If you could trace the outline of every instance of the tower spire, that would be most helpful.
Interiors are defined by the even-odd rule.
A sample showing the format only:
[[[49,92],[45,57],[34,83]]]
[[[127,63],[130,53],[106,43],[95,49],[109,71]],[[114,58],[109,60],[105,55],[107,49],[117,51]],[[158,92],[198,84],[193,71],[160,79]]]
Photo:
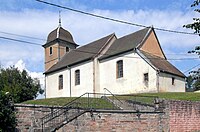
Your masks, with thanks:
[[[61,27],[61,11],[59,11],[59,27]]]

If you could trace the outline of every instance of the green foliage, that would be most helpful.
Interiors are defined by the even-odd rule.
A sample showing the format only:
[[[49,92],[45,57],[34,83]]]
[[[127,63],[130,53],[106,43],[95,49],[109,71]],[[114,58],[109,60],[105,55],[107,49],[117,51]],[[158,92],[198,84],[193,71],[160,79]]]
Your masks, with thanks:
[[[3,69],[0,69],[0,90],[2,90],[8,92],[9,92],[13,99],[15,103],[17,103],[22,102],[27,100],[31,100],[35,98],[36,98],[38,92],[42,93],[44,91],[42,91],[40,86],[39,81],[38,79],[32,79],[24,69],[21,73],[17,68],[11,67],[9,68]]]
[[[193,85],[194,85],[195,90],[200,90],[200,79],[198,78]]]
[[[186,90],[189,91],[191,90],[192,92],[193,88],[193,81],[194,81],[191,75],[187,77],[186,84]]]
[[[191,70],[190,74],[193,80],[192,83],[193,83],[192,86],[193,86],[195,90],[200,90],[200,68],[196,69],[198,70],[192,71]],[[183,27],[192,29],[193,31],[194,29],[194,33],[199,34],[200,37],[200,18],[193,18],[193,23],[185,25]],[[200,13],[199,4],[200,4],[200,0],[194,0],[193,4],[190,6],[196,9],[193,10],[198,13]],[[188,53],[197,54],[199,57],[200,55],[200,46],[196,46],[194,50],[190,51],[188,51]],[[191,83],[191,80],[190,81]]]
[[[10,132],[15,130],[16,124],[16,119],[14,111],[14,107],[12,103],[11,102],[11,96],[10,98],[8,91],[6,95],[5,92],[0,91],[0,132]]]
[[[200,18],[193,18],[193,23],[184,25],[183,27],[190,28],[196,31],[193,32],[199,34],[200,32]],[[193,8],[198,7],[195,9],[194,10],[195,12],[200,13],[200,8],[199,10],[198,6],[199,8],[200,0],[195,0],[191,6],[191,7],[195,7]]]
[[[190,73],[190,76],[188,76],[192,78],[192,82],[191,80],[192,84],[191,85],[194,90],[200,90],[200,68],[195,71],[188,72]]]
[[[189,75],[187,78],[186,83],[187,81],[186,86],[186,91],[190,92],[198,90],[200,90],[200,79],[193,77],[195,76]]]

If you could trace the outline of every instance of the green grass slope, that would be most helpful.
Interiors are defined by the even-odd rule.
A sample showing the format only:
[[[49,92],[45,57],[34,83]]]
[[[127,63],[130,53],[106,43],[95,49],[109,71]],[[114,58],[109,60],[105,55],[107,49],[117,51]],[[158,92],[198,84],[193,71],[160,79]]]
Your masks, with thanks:
[[[122,96],[117,96],[118,99],[123,100],[134,100],[139,101],[146,102],[148,103],[153,101],[154,97],[157,97],[169,100],[179,100],[196,101],[200,101],[200,93],[197,93],[188,92],[184,93],[146,93],[130,95]],[[22,103],[25,104],[29,104],[42,105],[46,105],[50,106],[53,105],[62,106],[68,103],[76,98],[77,97],[63,97],[59,98],[52,98],[44,99],[32,100],[24,102]],[[90,98],[89,103],[91,106],[89,107],[110,107],[108,108],[112,107],[112,104],[108,104],[105,100],[98,98]],[[75,102],[79,102],[79,104],[76,104],[77,106],[86,107],[88,106],[88,99],[86,98],[82,98]],[[112,98],[111,96],[110,98]]]

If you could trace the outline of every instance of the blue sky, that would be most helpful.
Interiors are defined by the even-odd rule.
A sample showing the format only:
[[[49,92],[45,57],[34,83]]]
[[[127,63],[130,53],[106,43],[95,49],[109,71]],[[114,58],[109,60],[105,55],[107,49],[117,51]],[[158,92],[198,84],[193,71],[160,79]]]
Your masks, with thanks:
[[[100,19],[54,7],[32,0],[1,0],[0,5],[0,36],[13,38],[36,43],[43,45],[47,36],[50,32],[58,26],[58,13],[61,9],[62,21],[62,26],[71,32],[76,43],[83,45],[102,37],[114,32],[119,37],[123,36],[141,29],[141,28]],[[193,32],[192,30],[181,28],[184,24],[192,22],[192,18],[195,16],[199,17],[190,6],[194,0],[118,0],[45,0],[45,1],[85,11],[92,13],[140,24],[161,28],[189,32]],[[43,48],[40,46],[0,39],[0,63],[5,67],[12,65],[16,65],[19,67],[27,69],[32,75],[41,77],[44,70],[44,57]],[[184,72],[200,63],[199,59],[186,59],[189,58],[198,58],[198,56],[187,54],[187,50],[192,50],[196,45],[200,45],[200,37],[192,35],[187,35],[158,31],[156,31],[161,46],[170,62],[183,72]],[[5,32],[29,36],[43,39],[45,40],[33,39],[6,34],[1,32]]]
[[[86,9],[91,10],[95,9],[108,10],[137,10],[142,9],[147,10],[151,9],[156,10],[154,9],[163,10],[181,10],[185,11],[193,1],[191,0],[175,0],[177,1],[171,0],[47,0],[48,2],[52,2],[58,4],[68,6],[79,9]],[[41,4],[37,4],[39,3],[33,0],[7,0],[5,1],[1,1],[1,10],[6,10],[19,11],[25,9],[23,8],[34,9],[46,9],[51,10],[52,8],[48,6]]]

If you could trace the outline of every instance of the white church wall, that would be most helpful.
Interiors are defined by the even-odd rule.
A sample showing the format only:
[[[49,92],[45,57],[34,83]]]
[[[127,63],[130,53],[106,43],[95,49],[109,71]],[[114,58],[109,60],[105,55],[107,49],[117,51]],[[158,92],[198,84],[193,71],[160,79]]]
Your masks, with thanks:
[[[185,79],[177,76],[165,73],[159,73],[159,91],[162,92],[185,92]],[[172,84],[172,78],[174,78],[174,84]]]
[[[93,93],[93,63],[92,61],[88,61],[84,63],[81,63],[78,65],[71,67],[71,85],[72,93],[72,97],[76,97],[80,96],[85,93],[87,92],[89,93]],[[76,70],[80,70],[80,85],[75,85],[75,72]]]
[[[65,70],[55,72],[52,74],[50,74],[46,75],[45,81],[46,83],[46,98],[62,97],[70,96],[69,81],[68,83],[69,75],[69,70],[67,69],[63,69]],[[62,75],[63,75],[63,89],[59,89],[59,76]]]
[[[100,88],[100,92],[104,92],[103,88],[105,88],[109,89],[112,93],[121,94],[141,93],[142,92],[157,92],[157,85],[156,87],[157,80],[156,71],[147,63],[137,54],[132,52],[130,52],[123,55],[117,56],[103,60],[100,61]],[[116,75],[116,62],[120,60],[123,60],[123,77],[121,78],[117,78]],[[148,85],[145,85],[144,78],[144,73],[148,73],[149,78]]]
[[[132,52],[130,52],[122,55],[117,56],[102,60],[95,65],[98,72],[95,73],[95,77],[99,77],[99,81],[95,81],[98,83],[100,90],[99,92],[103,93],[105,88],[109,89],[112,93],[117,94],[145,93],[148,92],[185,92],[185,82],[184,78],[180,78],[180,77],[165,73],[159,73],[158,77],[156,70],[152,67],[143,59],[137,54]],[[94,65],[93,60],[78,64],[60,71],[55,72],[51,74],[46,75],[46,88],[47,86],[46,92],[47,98],[60,97],[77,97],[87,92],[91,93],[95,92],[94,89],[95,86],[93,77]],[[123,77],[117,79],[116,73],[117,71],[116,64],[118,60],[123,60]],[[75,86],[75,71],[80,69],[80,84]],[[58,89],[59,81],[59,76],[63,74],[63,89]],[[148,83],[145,83],[144,78],[144,73],[148,73]],[[174,85],[172,85],[172,77],[175,78]]]
[[[76,66],[69,67],[61,71],[53,72],[55,73],[46,75],[46,88],[47,86],[46,92],[46,96],[47,98],[62,97],[77,97],[87,92],[92,93],[93,91],[93,62],[91,61],[86,61],[88,62],[81,63],[78,65],[74,65]],[[76,70],[80,70],[80,85],[75,85],[75,72]],[[63,75],[63,89],[59,89],[59,76],[62,75]],[[71,78],[70,76],[71,74]]]

